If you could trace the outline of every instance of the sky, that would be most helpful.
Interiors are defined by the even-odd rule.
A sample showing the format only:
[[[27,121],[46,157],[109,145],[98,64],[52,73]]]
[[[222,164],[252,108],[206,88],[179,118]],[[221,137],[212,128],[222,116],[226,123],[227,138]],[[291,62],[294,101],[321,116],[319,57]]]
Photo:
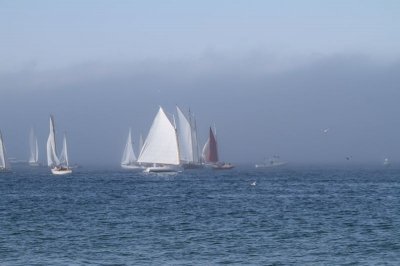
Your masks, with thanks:
[[[48,114],[54,114],[58,133],[67,132],[71,161],[84,164],[102,164],[119,165],[129,126],[132,127],[136,143],[139,133],[145,136],[160,105],[172,114],[176,104],[185,110],[189,108],[196,114],[199,130],[200,142],[205,142],[209,125],[216,125],[221,159],[234,162],[253,163],[275,154],[290,162],[301,163],[345,163],[345,157],[352,156],[354,162],[380,163],[385,157],[400,162],[400,127],[398,122],[400,89],[400,1],[287,1],[73,1],[0,1],[0,126],[9,155],[21,159],[28,158],[28,136],[31,126],[36,129],[43,161],[48,129]],[[328,135],[321,131],[329,127]]]

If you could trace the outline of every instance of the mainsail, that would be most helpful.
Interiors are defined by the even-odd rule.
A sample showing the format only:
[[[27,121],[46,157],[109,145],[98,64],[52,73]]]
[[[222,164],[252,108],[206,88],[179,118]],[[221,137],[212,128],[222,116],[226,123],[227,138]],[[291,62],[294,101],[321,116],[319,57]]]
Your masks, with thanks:
[[[140,134],[139,145],[138,150],[138,154],[140,154],[143,147],[143,145],[144,143],[142,134]]]
[[[189,121],[178,106],[176,106],[178,117],[178,128],[177,126],[178,138],[179,144],[180,158],[182,162],[189,163],[194,162],[193,150],[192,135],[192,129],[191,125]]]
[[[129,129],[128,139],[127,140],[123,154],[121,162],[121,165],[129,165],[135,163],[137,158],[136,157],[133,149],[133,145],[131,135],[131,129]]]
[[[6,152],[5,146],[4,145],[3,138],[1,132],[0,133],[0,169],[4,170],[5,169],[9,169],[10,167]]]
[[[64,132],[63,144],[62,149],[59,160],[61,166],[64,166],[68,167],[69,165],[68,155],[67,144],[66,134]]]
[[[180,162],[177,137],[175,128],[170,121],[161,107],[160,107],[151,127],[148,134],[138,159],[137,161],[140,163],[149,163],[162,164],[179,165]]]
[[[30,132],[29,142],[30,144],[30,152],[29,163],[32,164],[38,163],[38,144],[37,139],[34,132],[34,131],[33,127]]]
[[[197,126],[196,121],[194,115],[191,114],[189,109],[189,116],[191,127],[192,134],[191,132],[192,140],[193,159],[193,161],[196,163],[200,163],[199,154],[199,148],[197,138]]]
[[[215,163],[219,161],[218,157],[217,142],[211,127],[210,126],[209,133],[209,137],[203,148],[202,155],[203,156],[203,160],[207,163]]]
[[[56,147],[55,136],[54,119],[52,115],[50,117],[50,129],[49,136],[47,142],[47,158],[48,166],[50,167],[59,166],[60,164],[60,162],[57,156]]]

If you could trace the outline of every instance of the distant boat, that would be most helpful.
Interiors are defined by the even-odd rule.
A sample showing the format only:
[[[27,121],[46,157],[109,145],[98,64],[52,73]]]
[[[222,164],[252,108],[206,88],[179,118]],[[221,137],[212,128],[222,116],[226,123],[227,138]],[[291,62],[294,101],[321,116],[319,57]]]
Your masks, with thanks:
[[[151,127],[144,143],[137,161],[139,163],[151,164],[152,166],[146,167],[145,172],[176,172],[180,170],[180,159],[176,126],[172,124],[162,108],[160,107]]]
[[[47,157],[48,165],[51,169],[51,172],[55,175],[61,175],[68,174],[72,173],[72,171],[69,167],[68,156],[67,146],[67,142],[65,134],[64,135],[63,146],[61,154],[59,159],[57,155],[56,143],[55,138],[55,133],[54,120],[53,116],[50,116],[50,129],[49,136],[47,142]]]
[[[39,166],[40,164],[38,158],[38,144],[36,136],[34,132],[34,131],[33,127],[30,132],[29,140],[30,150],[30,156],[28,162],[30,166]]]
[[[11,167],[7,157],[7,155],[4,143],[1,131],[0,132],[0,172],[5,172],[11,170]]]
[[[279,156],[276,155],[271,158],[267,160],[266,158],[264,161],[264,163],[260,164],[256,164],[255,167],[258,168],[267,168],[281,166],[286,165],[287,163],[283,161],[281,161]]]
[[[124,150],[121,162],[121,167],[124,169],[141,169],[142,167],[137,163],[137,159],[133,149],[133,146],[131,134],[131,129],[129,129],[129,132],[126,144]]]
[[[187,169],[202,168],[203,165],[201,164],[198,151],[197,135],[196,128],[195,120],[192,116],[189,110],[189,117],[188,119],[178,106],[176,106],[177,112],[178,121],[177,132],[178,136],[179,148],[180,160],[183,168]]]
[[[389,167],[391,164],[388,158],[385,158],[383,164],[385,167]]]
[[[235,166],[234,165],[230,163],[220,162],[219,160],[217,142],[216,138],[213,131],[211,127],[210,126],[209,133],[209,137],[203,148],[202,153],[202,157],[205,164],[210,167],[216,170],[222,170],[231,169]]]
[[[11,165],[16,165],[16,164],[20,165],[24,165],[28,162],[24,160],[20,160],[14,157],[8,157],[8,161],[10,164]]]

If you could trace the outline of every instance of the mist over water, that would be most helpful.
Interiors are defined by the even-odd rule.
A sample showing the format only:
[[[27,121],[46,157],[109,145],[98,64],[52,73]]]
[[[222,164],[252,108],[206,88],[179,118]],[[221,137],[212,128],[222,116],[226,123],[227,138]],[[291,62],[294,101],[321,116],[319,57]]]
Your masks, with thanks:
[[[386,156],[393,161],[400,161],[398,114],[400,66],[399,2],[353,1],[316,2],[311,0],[300,1],[236,1],[202,2],[166,1],[83,1],[72,0],[67,2],[31,1],[6,1],[0,3],[0,125],[9,155],[22,160],[28,158],[28,136],[31,126],[35,127],[39,140],[40,158],[44,160],[44,149],[48,131],[48,116],[54,114],[58,137],[67,132],[71,161],[83,164],[118,165],[130,126],[137,144],[140,133],[145,136],[160,105],[169,113],[175,113],[175,104],[187,111],[189,107],[197,118],[200,143],[205,143],[208,127],[216,124],[221,160],[239,163],[252,163],[277,154],[290,163],[347,163],[344,158],[352,156],[352,163],[381,163]],[[322,130],[328,128],[330,133],[323,135]]]
[[[281,69],[272,66],[275,62],[265,55],[261,55],[255,63],[251,60],[252,54],[248,58],[206,57],[195,60],[167,61],[150,60],[133,63],[92,63],[45,71],[32,68],[17,72],[0,74],[2,88],[0,122],[9,156],[25,159],[28,154],[28,136],[30,127],[34,127],[39,138],[40,156],[44,160],[45,143],[48,133],[48,115],[54,114],[58,136],[61,142],[61,132],[66,131],[69,139],[71,162],[118,165],[129,127],[133,127],[133,140],[138,143],[139,134],[146,135],[160,104],[171,114],[175,112],[176,103],[185,110],[189,108],[196,115],[200,142],[205,143],[208,126],[216,124],[221,160],[248,163],[278,154],[287,161],[298,163],[345,163],[345,156],[352,156],[353,162],[381,162],[385,156],[397,161],[400,156],[400,144],[397,140],[400,133],[400,127],[397,122],[400,94],[400,62],[396,61],[382,63],[366,56],[336,55]],[[322,130],[329,128],[328,134],[324,134]]]

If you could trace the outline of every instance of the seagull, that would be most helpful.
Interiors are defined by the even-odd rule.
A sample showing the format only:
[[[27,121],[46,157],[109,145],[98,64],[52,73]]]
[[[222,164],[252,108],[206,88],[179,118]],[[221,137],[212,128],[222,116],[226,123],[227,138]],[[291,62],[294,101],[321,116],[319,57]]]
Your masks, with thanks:
[[[256,186],[256,181],[255,181],[251,183],[251,186]]]
[[[328,128],[324,129],[321,131],[325,134],[327,134],[328,133],[330,129]]]

